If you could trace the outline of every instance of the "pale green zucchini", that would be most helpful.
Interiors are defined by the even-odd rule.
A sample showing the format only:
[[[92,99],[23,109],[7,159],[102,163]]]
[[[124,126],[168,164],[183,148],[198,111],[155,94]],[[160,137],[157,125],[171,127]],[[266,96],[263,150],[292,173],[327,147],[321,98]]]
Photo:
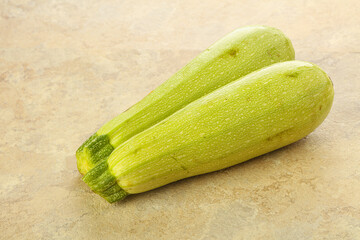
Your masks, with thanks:
[[[193,101],[253,71],[275,63],[294,59],[294,51],[290,40],[279,30],[274,28],[262,26],[251,26],[238,29],[218,41],[207,49],[174,75],[142,100],[128,110],[111,120],[102,127],[93,135],[78,149],[76,154],[78,169],[84,175],[100,161],[104,161],[116,147],[135,135],[164,119]]]
[[[122,199],[127,195],[144,192],[187,177],[219,170],[242,162],[292,143],[304,137],[310,133],[325,119],[331,108],[334,94],[332,83],[327,74],[317,66],[310,63],[299,61],[290,61],[275,64],[249,74],[196,100],[157,124],[143,131],[130,139],[115,149],[106,161],[98,165],[86,174],[83,179],[92,189],[110,202]]]

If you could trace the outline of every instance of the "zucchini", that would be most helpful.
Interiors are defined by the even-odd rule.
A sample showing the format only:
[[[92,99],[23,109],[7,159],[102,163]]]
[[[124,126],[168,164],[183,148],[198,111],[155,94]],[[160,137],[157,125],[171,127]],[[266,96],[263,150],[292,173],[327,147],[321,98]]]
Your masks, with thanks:
[[[122,199],[128,195],[147,191],[181,179],[222,169],[237,164],[287,145],[304,137],[310,133],[323,122],[331,108],[334,94],[333,85],[327,74],[316,65],[301,61],[289,61],[275,64],[257,71],[253,72],[194,101],[160,122],[136,135],[115,149],[106,161],[100,163],[85,175],[83,179],[93,190],[110,202]]]
[[[102,127],[94,134],[78,149],[76,154],[78,170],[81,174],[85,174],[99,162],[106,159],[116,147],[132,137],[164,119],[193,101],[251,72],[277,62],[292,60],[294,59],[294,50],[290,41],[280,30],[274,28],[262,26],[251,26],[238,29],[224,37],[203,52],[154,91],[128,110],[111,120]]]

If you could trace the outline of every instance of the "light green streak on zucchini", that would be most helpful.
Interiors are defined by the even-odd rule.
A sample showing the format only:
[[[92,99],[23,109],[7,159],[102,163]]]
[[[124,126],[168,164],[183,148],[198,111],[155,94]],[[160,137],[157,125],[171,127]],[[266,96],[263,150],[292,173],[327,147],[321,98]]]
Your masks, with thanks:
[[[298,61],[279,63],[252,73],[209,94],[195,101],[154,126],[145,130],[114,150],[108,159],[109,170],[116,179],[119,186],[129,194],[144,192],[187,177],[214,171],[234,165],[297,141],[310,133],[325,119],[331,108],[334,93],[332,83],[326,74],[317,66],[309,63]]]
[[[107,148],[104,152],[108,155],[102,154],[95,155],[101,150],[92,146],[98,146],[96,137],[90,141],[91,144],[85,142],[81,148],[77,151],[78,165],[79,171],[84,174],[98,163],[106,159],[113,149],[137,134],[159,122],[193,101],[251,72],[277,62],[293,60],[295,56],[294,50],[290,40],[279,30],[274,28],[262,26],[251,26],[238,29],[218,41],[198,56],[164,83],[143,99],[128,110],[124,112],[107,123],[97,131],[96,136],[107,136],[109,143],[103,146]]]

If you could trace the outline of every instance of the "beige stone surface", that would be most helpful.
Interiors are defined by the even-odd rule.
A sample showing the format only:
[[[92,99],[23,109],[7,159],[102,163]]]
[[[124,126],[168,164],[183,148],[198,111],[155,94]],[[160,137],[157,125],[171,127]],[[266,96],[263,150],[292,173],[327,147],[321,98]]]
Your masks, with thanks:
[[[80,0],[52,1],[9,0],[0,2],[0,239],[343,239],[347,240],[360,239],[360,13],[360,2],[356,0],[289,1],[285,0],[203,1],[139,1],[86,1]],[[125,201],[111,205],[91,191],[82,181],[76,167],[75,151],[82,142],[105,122],[135,103],[215,41],[238,26],[262,24],[280,28],[290,37],[296,50],[297,59],[315,62],[328,72],[335,84],[335,98],[332,111],[323,124],[305,139],[282,149],[225,170],[177,182],[153,191],[128,197]]]

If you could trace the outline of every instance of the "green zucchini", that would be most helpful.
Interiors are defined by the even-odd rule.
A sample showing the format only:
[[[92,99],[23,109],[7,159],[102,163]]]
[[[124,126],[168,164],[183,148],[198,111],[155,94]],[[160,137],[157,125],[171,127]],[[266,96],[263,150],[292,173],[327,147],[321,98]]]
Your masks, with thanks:
[[[85,174],[100,161],[106,159],[116,147],[137,134],[159,122],[185,106],[191,102],[251,72],[277,62],[292,60],[294,59],[294,50],[290,41],[280,30],[274,28],[262,26],[251,26],[238,29],[224,37],[207,49],[141,101],[123,113],[111,120],[102,127],[85,142],[77,151],[77,165],[80,173]]]
[[[147,191],[181,179],[222,169],[239,163],[282,147],[303,138],[310,133],[323,122],[331,108],[334,94],[333,85],[327,74],[316,65],[301,61],[289,61],[275,64],[257,71],[253,72],[194,101],[160,122],[136,135],[115,149],[106,161],[99,164],[86,174],[83,179],[93,190],[110,202],[122,199],[128,195]]]

